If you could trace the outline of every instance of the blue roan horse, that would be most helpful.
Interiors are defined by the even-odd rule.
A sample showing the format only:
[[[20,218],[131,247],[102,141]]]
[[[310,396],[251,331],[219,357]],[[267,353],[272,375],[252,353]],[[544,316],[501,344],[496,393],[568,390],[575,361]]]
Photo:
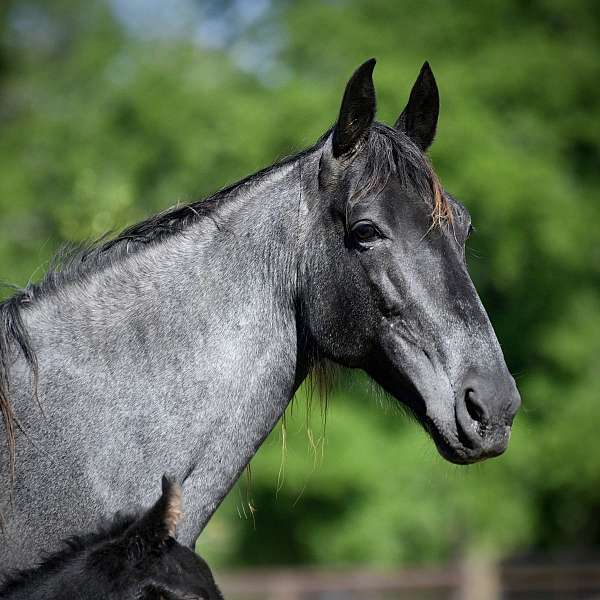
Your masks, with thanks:
[[[491,325],[468,274],[463,249],[471,227],[467,210],[442,189],[424,153],[434,138],[439,106],[437,86],[428,64],[422,68],[407,105],[392,128],[375,121],[374,60],[366,61],[347,83],[336,125],[311,147],[200,202],[166,211],[130,228],[112,240],[83,251],[39,282],[0,304],[0,404],[7,443],[2,445],[0,507],[4,521],[0,565],[26,566],[40,550],[52,551],[62,537],[90,527],[130,501],[147,506],[155,493],[149,473],[174,472],[187,498],[187,511],[178,531],[181,542],[190,546],[281,415],[300,384],[323,359],[365,371],[389,393],[412,410],[447,460],[469,464],[504,452],[520,399]]]

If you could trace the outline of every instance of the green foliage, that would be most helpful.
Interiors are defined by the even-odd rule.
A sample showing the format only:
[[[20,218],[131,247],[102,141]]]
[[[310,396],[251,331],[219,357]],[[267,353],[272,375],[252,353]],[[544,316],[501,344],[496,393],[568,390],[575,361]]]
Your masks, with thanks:
[[[597,2],[569,0],[458,2],[362,0],[279,2],[246,27],[236,17],[243,2],[210,3],[209,13],[237,35],[217,51],[186,35],[137,37],[119,22],[104,1],[11,1],[0,7],[0,126],[0,274],[19,284],[40,276],[59,242],[97,237],[174,203],[200,197],[314,141],[335,120],[344,83],[356,65],[372,55],[379,59],[375,74],[381,120],[391,122],[399,115],[423,59],[431,62],[441,90],[442,113],[432,159],[444,185],[470,209],[477,232],[468,245],[470,269],[525,399],[508,453],[500,459],[465,469],[443,463],[423,433],[394,407],[377,406],[361,376],[342,373],[339,391],[330,398],[326,439],[321,438],[321,417],[316,405],[308,416],[303,391],[285,422],[287,455],[282,479],[282,428],[277,429],[252,463],[252,484],[239,483],[198,542],[206,555],[227,564],[322,563],[368,563],[381,566],[442,559],[480,547],[501,556],[522,549],[545,550],[564,545],[600,544],[600,441],[595,435],[600,416],[600,308],[599,171],[600,153],[600,22]]]

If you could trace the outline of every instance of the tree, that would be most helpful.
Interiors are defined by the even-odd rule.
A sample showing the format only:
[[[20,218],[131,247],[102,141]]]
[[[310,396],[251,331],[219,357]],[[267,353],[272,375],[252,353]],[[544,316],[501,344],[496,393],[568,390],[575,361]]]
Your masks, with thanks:
[[[321,440],[321,415],[316,403],[308,415],[304,391],[287,417],[285,477],[281,477],[282,431],[279,427],[253,461],[250,493],[241,482],[199,540],[205,555],[230,563],[361,562],[382,565],[446,558],[469,548],[491,547],[496,554],[600,542],[600,529],[595,518],[600,502],[600,445],[594,430],[600,415],[600,385],[595,364],[600,353],[600,246],[597,232],[600,141],[598,8],[594,2],[549,0],[473,3],[408,0],[401,5],[383,0],[277,2],[249,18],[243,2],[195,4],[199,21],[170,36],[126,28],[113,1],[8,1],[0,9],[0,156],[0,274],[20,284],[40,276],[59,243],[97,237],[174,203],[198,198],[313,142],[335,120],[344,83],[357,64],[372,55],[379,59],[375,75],[381,121],[394,122],[424,59],[431,62],[441,90],[442,114],[431,157],[444,185],[470,209],[477,232],[469,244],[469,266],[525,400],[508,455],[483,465],[461,470],[437,459],[432,443],[392,405],[385,410],[368,400],[367,384],[360,374],[341,373],[340,389],[330,397],[326,441]],[[219,47],[206,43],[202,18],[224,29]],[[248,500],[257,508],[251,519]],[[249,519],[237,519],[243,507]]]

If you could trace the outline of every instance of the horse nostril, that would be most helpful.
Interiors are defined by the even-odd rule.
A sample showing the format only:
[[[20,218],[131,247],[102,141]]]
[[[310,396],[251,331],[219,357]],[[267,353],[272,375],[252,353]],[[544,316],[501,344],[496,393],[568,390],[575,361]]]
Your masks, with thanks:
[[[472,457],[478,459],[496,456],[502,453],[507,447],[510,431],[510,423],[513,414],[518,407],[519,401],[518,393],[513,381],[499,376],[496,372],[484,373],[472,372],[467,373],[462,382],[462,386],[456,390],[455,403],[456,434],[459,442]],[[508,388],[508,383],[512,383],[512,388]]]
[[[487,420],[487,412],[481,401],[478,393],[472,388],[466,388],[464,395],[465,406],[470,417],[475,421],[479,423],[482,423]]]

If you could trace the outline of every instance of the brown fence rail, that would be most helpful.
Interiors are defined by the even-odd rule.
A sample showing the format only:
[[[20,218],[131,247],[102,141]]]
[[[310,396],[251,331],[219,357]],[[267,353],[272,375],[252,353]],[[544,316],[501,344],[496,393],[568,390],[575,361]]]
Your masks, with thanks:
[[[491,563],[479,561],[439,568],[419,568],[390,572],[381,572],[361,569],[347,570],[258,570],[217,575],[225,596],[230,600],[338,600],[344,599],[389,600],[532,600],[536,599],[561,600],[600,600],[600,563],[572,566],[497,566]]]

